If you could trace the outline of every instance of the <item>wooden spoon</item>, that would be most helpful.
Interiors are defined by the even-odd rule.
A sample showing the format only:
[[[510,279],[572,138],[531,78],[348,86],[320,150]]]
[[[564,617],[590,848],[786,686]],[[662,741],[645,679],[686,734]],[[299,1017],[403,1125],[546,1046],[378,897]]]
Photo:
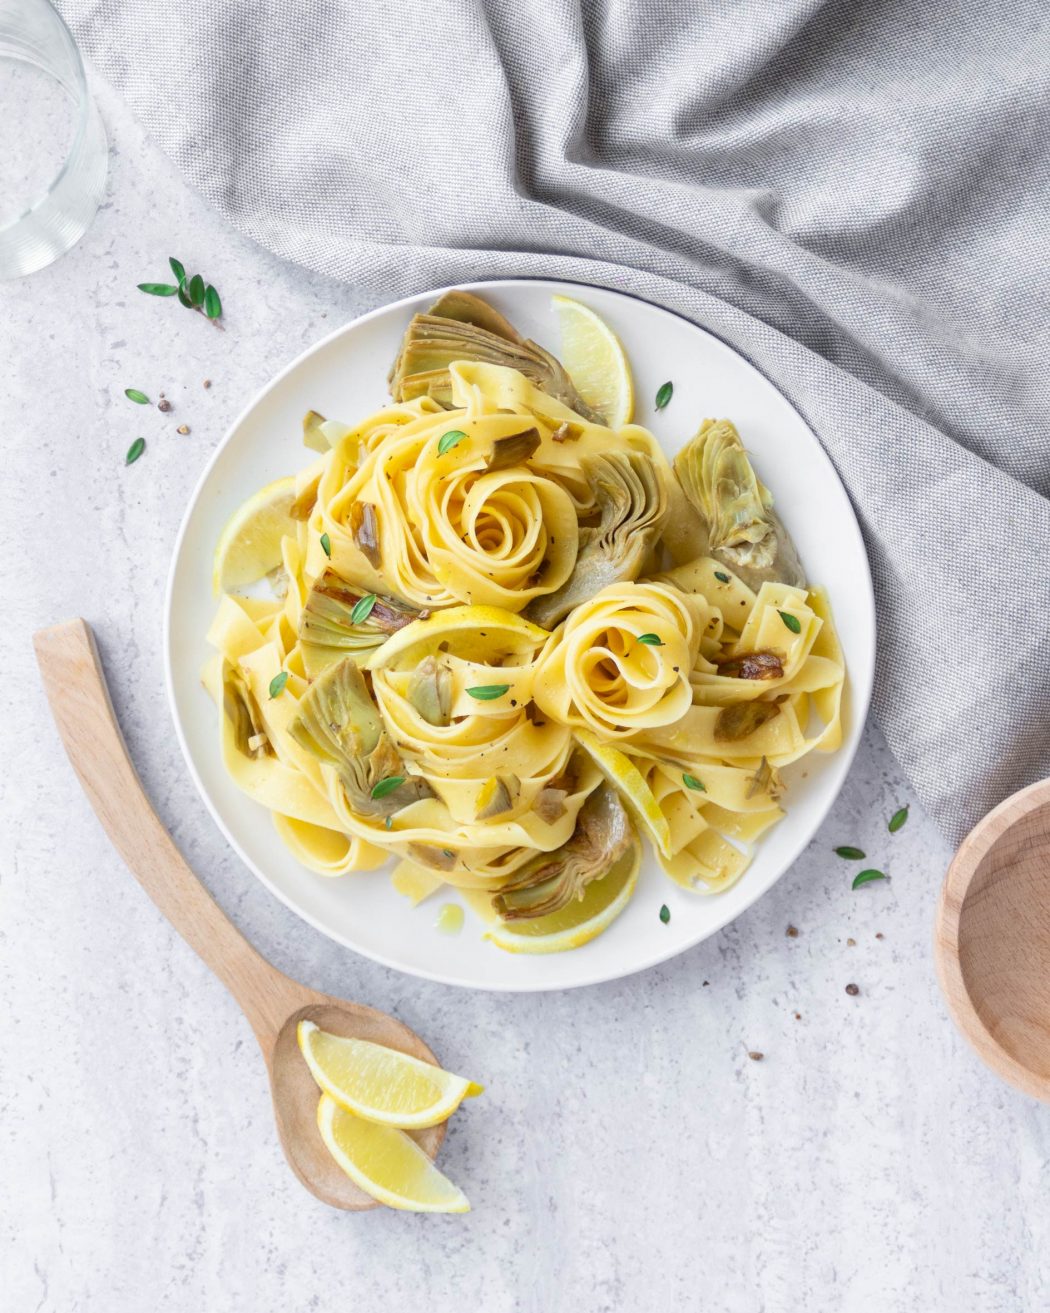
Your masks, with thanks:
[[[987,815],[963,841],[946,875],[937,910],[933,951],[939,979],[953,1018],[984,1062],[1003,1078],[1031,1096],[1050,1102],[1050,779],[1016,793]]]
[[[296,1026],[303,1017],[334,1033],[373,1041],[436,1064],[430,1048],[409,1027],[380,1011],[308,989],[276,970],[239,933],[193,874],[153,810],[130,759],[114,713],[91,630],[81,618],[36,633],[33,641],[51,707],[71,762],[109,838],[155,904],[234,996],[253,1028],[266,1064],[279,1135],[286,1158],[302,1184],[327,1204],[354,1212],[379,1206],[341,1171],[322,1142],[315,1120],[319,1093],[297,1046]],[[444,1124],[413,1134],[431,1158],[435,1155],[446,1133]]]

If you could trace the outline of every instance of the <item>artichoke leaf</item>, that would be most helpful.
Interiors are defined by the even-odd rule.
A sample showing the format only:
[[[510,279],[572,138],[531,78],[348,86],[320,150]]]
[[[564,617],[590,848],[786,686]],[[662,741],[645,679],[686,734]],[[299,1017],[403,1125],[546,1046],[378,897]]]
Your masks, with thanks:
[[[766,580],[801,586],[805,579],[794,545],[774,511],[772,495],[757,477],[735,426],[728,420],[707,420],[674,459],[674,470],[686,499],[701,517],[708,531],[710,554],[735,571],[743,581],[755,590]]]
[[[351,657],[346,657],[315,679],[299,703],[295,717],[288,723],[288,732],[297,743],[322,763],[335,769],[352,811],[363,818],[383,818],[422,798],[433,796],[426,779],[409,774],[400,756],[389,740],[362,673]],[[383,781],[400,778],[400,785],[373,798],[373,789]]]
[[[572,574],[558,590],[535,598],[524,613],[530,620],[551,630],[576,606],[610,584],[637,579],[647,565],[647,559],[665,524],[668,504],[666,490],[658,469],[646,454],[635,451],[614,451],[591,456],[580,462],[583,475],[593,489],[600,523],[580,529],[578,554]]]
[[[607,874],[636,840],[626,811],[615,789],[603,782],[590,796],[581,808],[573,834],[563,846],[552,853],[540,854],[522,867],[513,880],[504,885],[492,902],[499,917],[507,921],[544,916],[560,910],[575,898],[581,898],[587,885]]]

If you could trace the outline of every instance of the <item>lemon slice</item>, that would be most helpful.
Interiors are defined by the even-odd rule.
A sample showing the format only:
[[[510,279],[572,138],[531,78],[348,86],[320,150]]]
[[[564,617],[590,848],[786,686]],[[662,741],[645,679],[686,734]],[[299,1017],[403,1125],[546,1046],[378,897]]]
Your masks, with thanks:
[[[549,638],[547,631],[502,608],[485,605],[462,605],[439,610],[426,618],[414,621],[389,637],[375,652],[366,665],[368,669],[414,669],[419,661],[437,651],[440,643],[452,655],[481,664],[518,654],[530,662],[536,650]]]
[[[671,837],[668,821],[640,772],[627,755],[606,743],[589,731],[579,729],[574,732],[578,743],[592,758],[608,780],[627,801],[639,823],[663,855],[671,857]]]
[[[501,948],[514,953],[546,954],[578,948],[595,938],[612,924],[626,906],[635,889],[640,863],[640,845],[635,841],[631,849],[609,873],[586,886],[582,899],[574,900],[565,907],[546,916],[510,922],[500,922],[487,931],[485,936]]]
[[[348,1112],[323,1092],[318,1107],[318,1126],[324,1143],[343,1171],[363,1190],[378,1201],[392,1208],[420,1212],[468,1212],[470,1207],[467,1197],[435,1167],[427,1155],[412,1138],[402,1131],[359,1118]]]
[[[606,416],[609,427],[618,428],[631,421],[634,404],[633,381],[629,363],[621,343],[603,319],[587,306],[570,298],[555,294],[551,301],[558,316],[561,335],[560,359],[578,391],[588,405]]]
[[[313,1076],[322,1090],[348,1111],[364,1119],[403,1129],[422,1129],[446,1120],[465,1098],[482,1093],[482,1086],[390,1048],[361,1040],[334,1035],[324,1031],[311,1021],[303,1020],[297,1027],[298,1044]]]
[[[289,514],[296,495],[294,476],[274,481],[247,499],[232,516],[223,530],[216,548],[213,566],[213,589],[216,595],[256,581],[282,564],[281,538],[297,533],[297,523]]]

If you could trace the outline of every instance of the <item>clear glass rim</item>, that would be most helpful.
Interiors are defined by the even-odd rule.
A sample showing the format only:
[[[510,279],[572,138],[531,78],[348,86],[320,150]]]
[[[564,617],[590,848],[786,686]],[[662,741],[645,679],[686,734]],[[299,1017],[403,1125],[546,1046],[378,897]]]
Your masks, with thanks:
[[[67,87],[64,79],[57,77],[52,70],[37,60],[23,60],[60,83],[75,101],[76,124],[71,143],[61,166],[46,186],[16,214],[5,221],[0,221],[0,232],[10,229],[40,208],[59,187],[78,158],[87,133],[89,117],[94,108],[88,87],[86,70],[80,49],[67,23],[50,0],[35,0],[39,4],[46,8],[56,24],[64,45],[72,57],[73,87]]]

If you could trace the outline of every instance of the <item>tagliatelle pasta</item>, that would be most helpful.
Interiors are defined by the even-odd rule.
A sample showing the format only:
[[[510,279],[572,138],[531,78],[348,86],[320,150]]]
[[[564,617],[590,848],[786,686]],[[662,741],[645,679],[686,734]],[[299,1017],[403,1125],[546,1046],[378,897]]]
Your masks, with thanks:
[[[667,875],[681,888],[716,893],[741,877],[762,834],[782,816],[782,769],[813,750],[832,751],[841,742],[842,657],[826,596],[797,582],[798,560],[730,424],[705,425],[671,466],[650,433],[634,424],[611,430],[494,360],[481,311],[467,335],[483,358],[453,360],[427,373],[442,332],[440,316],[428,316],[421,343],[398,359],[407,395],[348,429],[311,414],[309,431],[332,445],[298,475],[278,561],[259,560],[274,586],[264,595],[223,594],[208,638],[217,651],[204,680],[218,706],[222,760],[238,787],[272,813],[278,836],[301,863],[324,877],[371,869],[396,856],[395,886],[415,903],[444,886],[459,887],[492,925],[524,925],[520,938],[562,946],[556,928],[591,886],[616,870],[617,909],[631,896],[641,838],[649,838]],[[729,480],[735,508],[715,515]],[[563,395],[573,397],[572,383],[551,363]],[[538,373],[553,359],[528,346]],[[777,579],[780,555],[792,563]]]

